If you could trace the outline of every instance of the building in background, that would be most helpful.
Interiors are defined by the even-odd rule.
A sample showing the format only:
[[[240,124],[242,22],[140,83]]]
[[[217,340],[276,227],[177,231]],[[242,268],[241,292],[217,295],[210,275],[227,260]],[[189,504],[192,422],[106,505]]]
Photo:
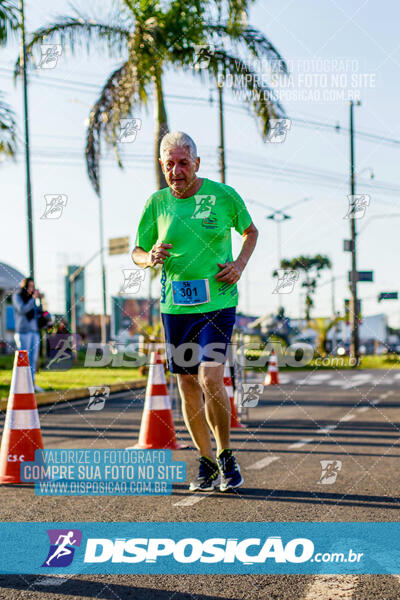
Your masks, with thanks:
[[[101,321],[102,315],[98,314],[91,314],[85,313],[81,318],[78,329],[78,333],[81,337],[84,344],[91,342],[101,342]],[[106,317],[106,335],[108,341],[110,338],[110,317],[108,314]]]
[[[14,311],[11,298],[13,293],[20,287],[20,282],[26,277],[15,268],[5,263],[0,262],[0,352],[7,352],[14,349],[14,336],[15,328]]]
[[[74,282],[74,299],[76,315],[76,323],[77,329],[79,329],[85,310],[85,272],[84,269],[76,278]],[[69,265],[65,267],[65,274],[64,278],[65,286],[65,314],[69,327],[71,327],[71,308],[72,304],[70,275],[80,267],[76,265]]]
[[[149,302],[148,298],[133,298],[132,295],[119,295],[112,297],[111,334],[112,339],[122,342],[127,340],[139,332],[139,324],[149,323]],[[159,299],[152,299],[152,309],[153,323],[159,320]]]

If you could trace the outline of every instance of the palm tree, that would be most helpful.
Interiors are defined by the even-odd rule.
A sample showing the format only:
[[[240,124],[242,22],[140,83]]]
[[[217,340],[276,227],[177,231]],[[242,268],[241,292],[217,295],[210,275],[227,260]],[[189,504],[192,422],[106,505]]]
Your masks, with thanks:
[[[282,269],[295,271],[303,273],[304,277],[302,287],[306,288],[305,306],[306,316],[306,320],[310,322],[310,315],[311,309],[314,305],[313,295],[315,295],[317,284],[321,271],[327,268],[331,268],[331,260],[327,257],[319,254],[313,257],[301,255],[292,259],[282,259],[280,265]],[[274,277],[278,276],[277,269],[273,273]]]
[[[280,71],[286,73],[286,65],[279,53],[262,32],[246,24],[243,15],[253,0],[172,0],[167,3],[160,0],[120,0],[121,10],[117,19],[113,18],[110,22],[101,22],[77,13],[71,17],[60,17],[55,23],[41,28],[34,32],[27,46],[27,52],[30,56],[40,44],[56,42],[69,47],[72,52],[85,48],[89,53],[94,47],[91,41],[96,41],[98,48],[104,46],[110,57],[119,59],[124,56],[122,64],[108,77],[97,100],[90,110],[86,141],[86,158],[88,174],[96,193],[100,195],[100,178],[99,167],[102,139],[115,150],[118,163],[122,167],[120,152],[121,119],[129,118],[136,109],[146,106],[153,93],[155,113],[154,152],[157,189],[167,186],[158,161],[160,140],[168,130],[168,124],[163,83],[167,67],[191,72],[196,77],[203,77],[206,71],[214,78],[224,77],[228,74],[237,77],[234,84],[235,90],[247,90],[249,94],[246,100],[260,123],[263,139],[268,134],[270,118],[283,117],[284,111],[272,94],[270,89],[245,60],[241,59],[239,50],[245,50],[246,56],[261,59],[276,60]],[[196,49],[200,46],[213,47],[207,69],[195,69]],[[232,51],[226,51],[223,44],[228,41]]]
[[[0,155],[14,156],[16,151],[16,147],[17,127],[14,114],[9,106],[2,99],[3,96],[0,92]],[[9,0],[0,0],[0,46],[5,46],[12,32],[18,28],[18,14],[14,3]]]

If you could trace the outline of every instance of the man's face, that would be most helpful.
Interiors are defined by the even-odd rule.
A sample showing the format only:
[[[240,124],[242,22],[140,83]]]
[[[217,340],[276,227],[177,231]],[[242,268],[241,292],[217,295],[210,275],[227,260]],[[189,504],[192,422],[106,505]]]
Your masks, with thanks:
[[[184,189],[195,177],[195,173],[198,171],[200,163],[200,158],[196,158],[195,162],[193,160],[188,147],[180,147],[166,150],[163,154],[163,157],[159,159],[164,174],[168,185],[169,186],[178,192]]]
[[[27,290],[29,294],[32,294],[35,288],[34,282],[33,281],[29,281],[27,286]]]

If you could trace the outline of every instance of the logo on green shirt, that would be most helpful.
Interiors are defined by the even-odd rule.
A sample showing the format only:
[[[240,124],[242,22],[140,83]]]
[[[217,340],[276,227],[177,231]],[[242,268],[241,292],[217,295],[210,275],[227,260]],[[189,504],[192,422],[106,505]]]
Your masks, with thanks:
[[[195,195],[194,197],[196,204],[194,212],[191,218],[194,219],[205,219],[209,217],[213,206],[215,205],[216,200],[216,196],[212,195]]]

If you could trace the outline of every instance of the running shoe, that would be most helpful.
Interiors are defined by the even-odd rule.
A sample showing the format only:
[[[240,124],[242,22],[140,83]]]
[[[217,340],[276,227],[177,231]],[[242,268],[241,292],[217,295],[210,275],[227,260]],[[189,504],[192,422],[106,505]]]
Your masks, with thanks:
[[[213,461],[206,457],[201,456],[199,460],[200,463],[199,467],[199,471],[197,479],[191,482],[189,488],[190,491],[213,491],[219,484],[220,479],[218,465]]]
[[[240,487],[244,482],[239,468],[231,449],[224,449],[217,458],[217,464],[218,464],[221,476],[220,491],[223,492]]]

